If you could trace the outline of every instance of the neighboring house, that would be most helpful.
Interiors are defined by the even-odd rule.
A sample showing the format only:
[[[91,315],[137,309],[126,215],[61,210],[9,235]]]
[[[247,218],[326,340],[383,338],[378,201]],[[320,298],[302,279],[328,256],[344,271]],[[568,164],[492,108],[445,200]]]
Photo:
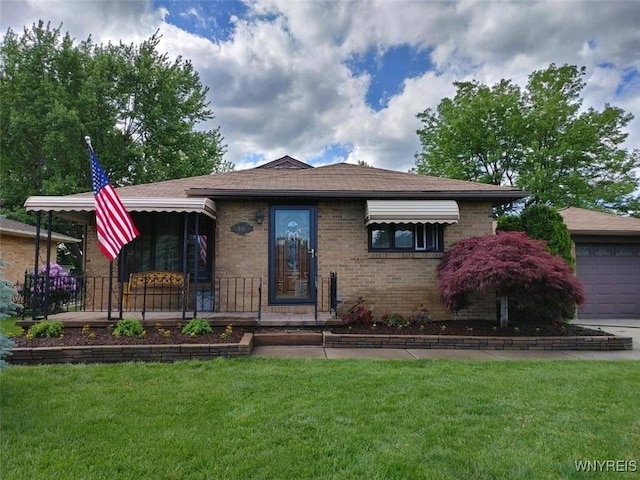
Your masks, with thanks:
[[[343,163],[314,168],[290,157],[286,156],[257,168],[119,188],[118,192],[142,235],[126,247],[119,265],[119,280],[127,283],[131,273],[155,270],[188,272],[191,285],[190,295],[193,302],[196,277],[200,309],[232,310],[231,303],[251,289],[256,278],[262,289],[262,311],[277,313],[311,313],[316,300],[321,311],[328,310],[326,289],[331,271],[337,274],[338,295],[347,307],[362,296],[377,317],[389,312],[407,314],[426,307],[440,320],[455,317],[440,303],[436,269],[444,251],[460,239],[492,233],[492,208],[525,197],[519,189],[398,172]],[[107,275],[108,263],[98,252],[91,193],[59,197],[31,197],[25,204],[28,210],[53,213],[88,223],[86,275]],[[459,313],[458,317],[495,319],[495,294],[489,291],[473,295],[471,308]],[[256,301],[256,293],[252,290],[250,301]]]
[[[586,304],[579,309],[578,318],[587,319],[622,318],[640,319],[640,219],[571,207],[559,210],[575,244],[577,275],[584,285],[587,296]]]
[[[18,283],[23,284],[25,276],[25,271],[33,272],[35,265],[35,249],[36,227],[0,216],[0,257],[6,264],[2,270],[2,277],[13,284]],[[78,243],[82,240],[54,232],[52,232],[51,238],[52,242],[50,253],[51,262],[55,264],[57,248],[61,243]],[[41,232],[38,267],[46,264],[47,254],[47,231],[43,228]]]

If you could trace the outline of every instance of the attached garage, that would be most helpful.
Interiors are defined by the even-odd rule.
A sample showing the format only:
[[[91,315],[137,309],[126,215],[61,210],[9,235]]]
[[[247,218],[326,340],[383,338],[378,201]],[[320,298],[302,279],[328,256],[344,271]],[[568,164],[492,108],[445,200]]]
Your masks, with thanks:
[[[576,263],[577,275],[584,285],[587,298],[586,303],[579,309],[578,318],[585,319],[610,319],[615,318],[640,319],[640,219],[629,218],[571,207],[560,211],[575,243]]]
[[[603,318],[640,318],[640,247],[632,245],[603,243],[576,243],[576,256],[578,276],[583,283],[587,296],[587,303],[579,310],[579,317],[592,319]]]

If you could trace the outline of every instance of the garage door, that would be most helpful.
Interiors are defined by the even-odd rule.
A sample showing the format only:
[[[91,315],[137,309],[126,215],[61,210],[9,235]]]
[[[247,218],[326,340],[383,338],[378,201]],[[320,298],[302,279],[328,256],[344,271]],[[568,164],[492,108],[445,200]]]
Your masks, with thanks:
[[[584,244],[576,244],[577,275],[584,285],[587,298],[586,303],[579,310],[578,318],[586,319],[621,318],[635,318],[640,319],[640,245],[628,244]]]

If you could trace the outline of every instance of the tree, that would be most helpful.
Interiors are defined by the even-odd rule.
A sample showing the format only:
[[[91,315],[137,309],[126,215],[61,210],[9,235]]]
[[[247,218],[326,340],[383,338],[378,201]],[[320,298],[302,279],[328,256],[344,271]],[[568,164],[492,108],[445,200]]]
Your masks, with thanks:
[[[501,304],[500,324],[504,327],[508,324],[510,310],[519,320],[532,321],[548,321],[571,317],[576,307],[584,302],[585,296],[582,285],[564,260],[546,251],[546,242],[531,239],[523,232],[503,232],[496,235],[469,238],[456,243],[443,257],[437,269],[442,301],[450,310],[461,310],[469,305],[468,295],[472,292],[483,289],[495,289]]]
[[[498,218],[497,231],[525,231],[530,238],[538,240],[544,240],[547,245],[547,251],[562,258],[569,264],[573,266],[576,263],[572,253],[572,241],[567,227],[562,217],[555,208],[545,205],[540,204],[538,205],[532,205],[524,209],[520,216],[507,215],[503,215]]]
[[[418,114],[423,126],[417,131],[423,148],[416,155],[417,173],[502,185],[516,186],[532,194],[527,204],[547,203],[559,208],[569,206],[629,212],[638,205],[637,191],[640,181],[633,173],[633,169],[640,167],[640,150],[628,151],[621,146],[628,135],[624,131],[634,116],[608,104],[600,111],[590,108],[583,111],[580,95],[585,86],[585,68],[567,65],[559,66],[551,64],[547,69],[533,72],[525,88],[521,89],[509,80],[502,80],[492,87],[475,82],[456,82],[456,95],[452,98],[444,98],[435,111],[428,109]]]
[[[96,45],[90,38],[77,44],[68,34],[41,21],[19,36],[9,29],[0,46],[0,167],[3,179],[0,194],[3,211],[14,217],[27,197],[34,194],[57,195],[91,190],[88,154],[83,138],[89,135],[102,164],[115,186],[143,183],[210,173],[233,166],[222,160],[225,149],[219,129],[203,131],[197,129],[198,125],[213,118],[206,97],[208,89],[203,86],[191,63],[179,57],[174,60],[156,51],[161,37],[155,34],[139,45]]]
[[[16,291],[12,284],[5,280],[2,274],[2,269],[4,266],[4,262],[0,259],[0,320],[12,316],[17,315],[20,306],[13,301]],[[0,331],[0,369],[6,366],[5,357],[10,354],[14,344],[11,340]]]

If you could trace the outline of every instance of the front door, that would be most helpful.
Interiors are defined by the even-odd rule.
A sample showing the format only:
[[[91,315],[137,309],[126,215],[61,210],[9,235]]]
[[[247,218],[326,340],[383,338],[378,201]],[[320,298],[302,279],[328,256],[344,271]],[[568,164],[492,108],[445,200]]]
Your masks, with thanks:
[[[316,297],[315,279],[316,267],[316,206],[272,205],[270,209],[269,272],[269,304],[314,304]]]

